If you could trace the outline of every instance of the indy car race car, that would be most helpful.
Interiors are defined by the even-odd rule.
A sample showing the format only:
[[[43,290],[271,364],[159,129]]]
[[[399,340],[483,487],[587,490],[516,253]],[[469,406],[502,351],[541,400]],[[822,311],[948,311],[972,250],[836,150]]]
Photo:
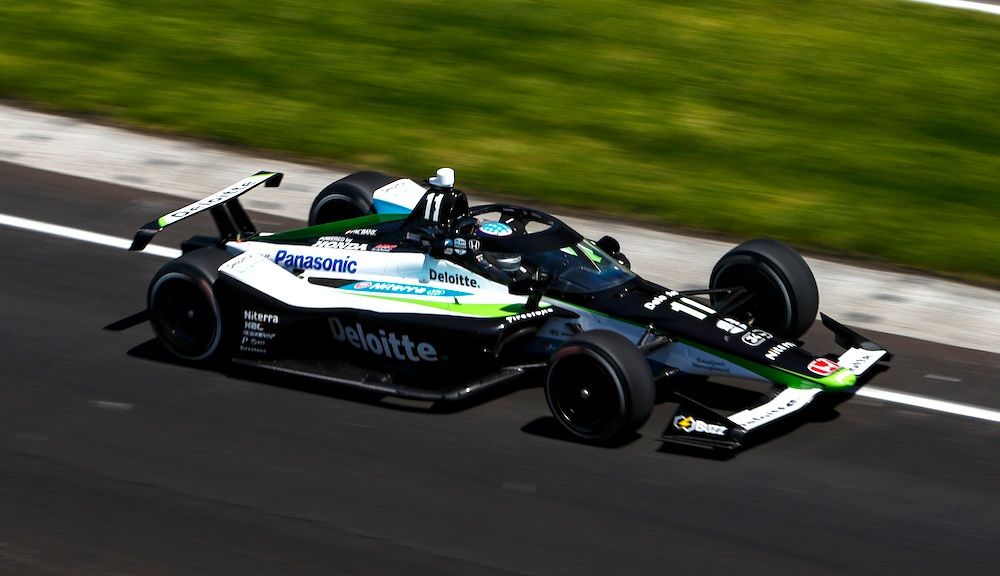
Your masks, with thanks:
[[[237,199],[257,186],[278,186],[281,173],[260,172],[141,227],[130,249],[141,250],[166,226],[208,210],[220,231],[218,236],[196,236],[182,243],[183,255],[161,267],[148,286],[148,313],[158,339],[174,355],[195,363],[220,360],[357,387],[380,394],[439,402],[463,399],[533,372],[539,375],[552,416],[572,435],[586,442],[613,443],[634,435],[653,412],[656,381],[678,375],[737,377],[772,385],[756,404],[729,415],[684,396],[664,433],[663,441],[712,448],[738,448],[748,433],[798,411],[827,391],[849,391],[890,355],[879,346],[823,314],[822,321],[846,350],[840,355],[817,355],[803,349],[800,339],[818,313],[818,288],[806,261],[788,246],[770,239],[755,239],[737,246],[717,261],[705,290],[679,292],[638,277],[613,237],[589,240],[557,218],[539,210],[508,204],[469,205],[466,195],[454,187],[454,172],[446,167],[424,182],[361,171],[330,184],[314,198],[305,228],[275,233],[258,232]]]

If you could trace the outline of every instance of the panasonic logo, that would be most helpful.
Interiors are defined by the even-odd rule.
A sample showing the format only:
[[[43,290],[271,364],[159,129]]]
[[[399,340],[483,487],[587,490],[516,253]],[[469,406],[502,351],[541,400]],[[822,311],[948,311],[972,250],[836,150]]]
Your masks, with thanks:
[[[318,270],[352,274],[356,273],[358,263],[349,257],[341,258],[334,258],[318,256],[297,255],[289,253],[285,250],[279,250],[275,256],[275,263],[289,269],[314,270]]]
[[[366,332],[361,323],[356,323],[352,326],[344,326],[339,318],[330,318],[329,323],[333,336],[338,342],[346,342],[355,348],[374,355],[406,362],[438,362],[439,358],[434,346],[426,342],[415,342],[406,334],[399,336],[394,332],[390,332],[380,329],[376,332],[370,330]]]

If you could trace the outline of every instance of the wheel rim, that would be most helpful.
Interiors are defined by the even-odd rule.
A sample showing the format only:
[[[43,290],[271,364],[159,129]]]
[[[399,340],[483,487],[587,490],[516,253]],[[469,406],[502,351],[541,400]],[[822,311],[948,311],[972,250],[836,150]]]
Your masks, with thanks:
[[[154,328],[158,336],[171,351],[182,357],[194,360],[206,358],[214,352],[218,344],[221,331],[221,317],[214,301],[205,291],[210,289],[200,285],[184,274],[174,273],[162,276],[153,287],[150,305]]]
[[[753,264],[733,264],[726,267],[718,273],[714,285],[721,287],[742,287],[755,296],[729,313],[739,318],[752,318],[755,323],[767,328],[783,331],[788,330],[794,323],[792,303],[784,285],[771,269]]]
[[[554,415],[574,434],[590,439],[608,437],[614,434],[621,422],[624,405],[624,400],[618,378],[606,361],[588,351],[581,353],[568,353],[557,359],[549,369],[546,387],[547,396]]]

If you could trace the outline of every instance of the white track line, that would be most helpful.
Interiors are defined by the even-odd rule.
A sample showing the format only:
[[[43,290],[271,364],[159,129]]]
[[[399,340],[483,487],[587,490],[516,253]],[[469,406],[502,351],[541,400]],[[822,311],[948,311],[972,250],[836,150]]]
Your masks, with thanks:
[[[937,411],[1000,423],[1000,411],[940,400],[932,398],[902,393],[880,388],[868,387],[863,387],[856,391],[856,396],[858,396]]]
[[[935,5],[945,7],[969,10],[988,13],[996,15],[1000,15],[1000,6],[986,3],[963,0],[911,0],[916,2]]]
[[[958,415],[987,420],[1000,423],[1000,411],[993,410],[925,397],[907,394],[879,388],[863,387],[855,393],[859,396]],[[0,224],[23,229],[126,250],[131,244],[130,240],[49,223],[7,215],[0,214]],[[181,255],[180,250],[154,245],[150,245],[142,252],[168,258],[175,258]]]
[[[22,229],[43,233],[65,238],[127,250],[131,244],[131,240],[119,238],[111,236],[24,218],[0,214],[0,224]],[[178,257],[182,254],[181,250],[155,245],[145,247],[144,253],[173,259]]]

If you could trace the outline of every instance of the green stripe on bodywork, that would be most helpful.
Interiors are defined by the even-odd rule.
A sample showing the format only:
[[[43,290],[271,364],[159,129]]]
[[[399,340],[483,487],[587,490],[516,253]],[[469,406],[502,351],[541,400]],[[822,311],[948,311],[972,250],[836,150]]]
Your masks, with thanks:
[[[444,301],[435,301],[404,298],[386,295],[364,294],[355,294],[360,296],[400,302],[443,310],[486,318],[499,318],[522,313],[528,311],[524,304],[517,303],[499,304],[466,304]],[[541,305],[540,308],[546,308],[548,305]]]
[[[844,367],[829,376],[815,378],[800,374],[787,369],[768,366],[730,354],[690,340],[680,339],[680,342],[705,352],[719,357],[759,375],[771,381],[790,388],[805,389],[823,388],[828,389],[841,389],[853,386],[856,382],[856,376]]]
[[[309,227],[277,233],[267,236],[257,236],[254,241],[277,243],[315,238],[320,236],[340,234],[350,229],[367,228],[383,223],[402,220],[406,218],[407,214],[374,214],[351,219],[320,224]]]

